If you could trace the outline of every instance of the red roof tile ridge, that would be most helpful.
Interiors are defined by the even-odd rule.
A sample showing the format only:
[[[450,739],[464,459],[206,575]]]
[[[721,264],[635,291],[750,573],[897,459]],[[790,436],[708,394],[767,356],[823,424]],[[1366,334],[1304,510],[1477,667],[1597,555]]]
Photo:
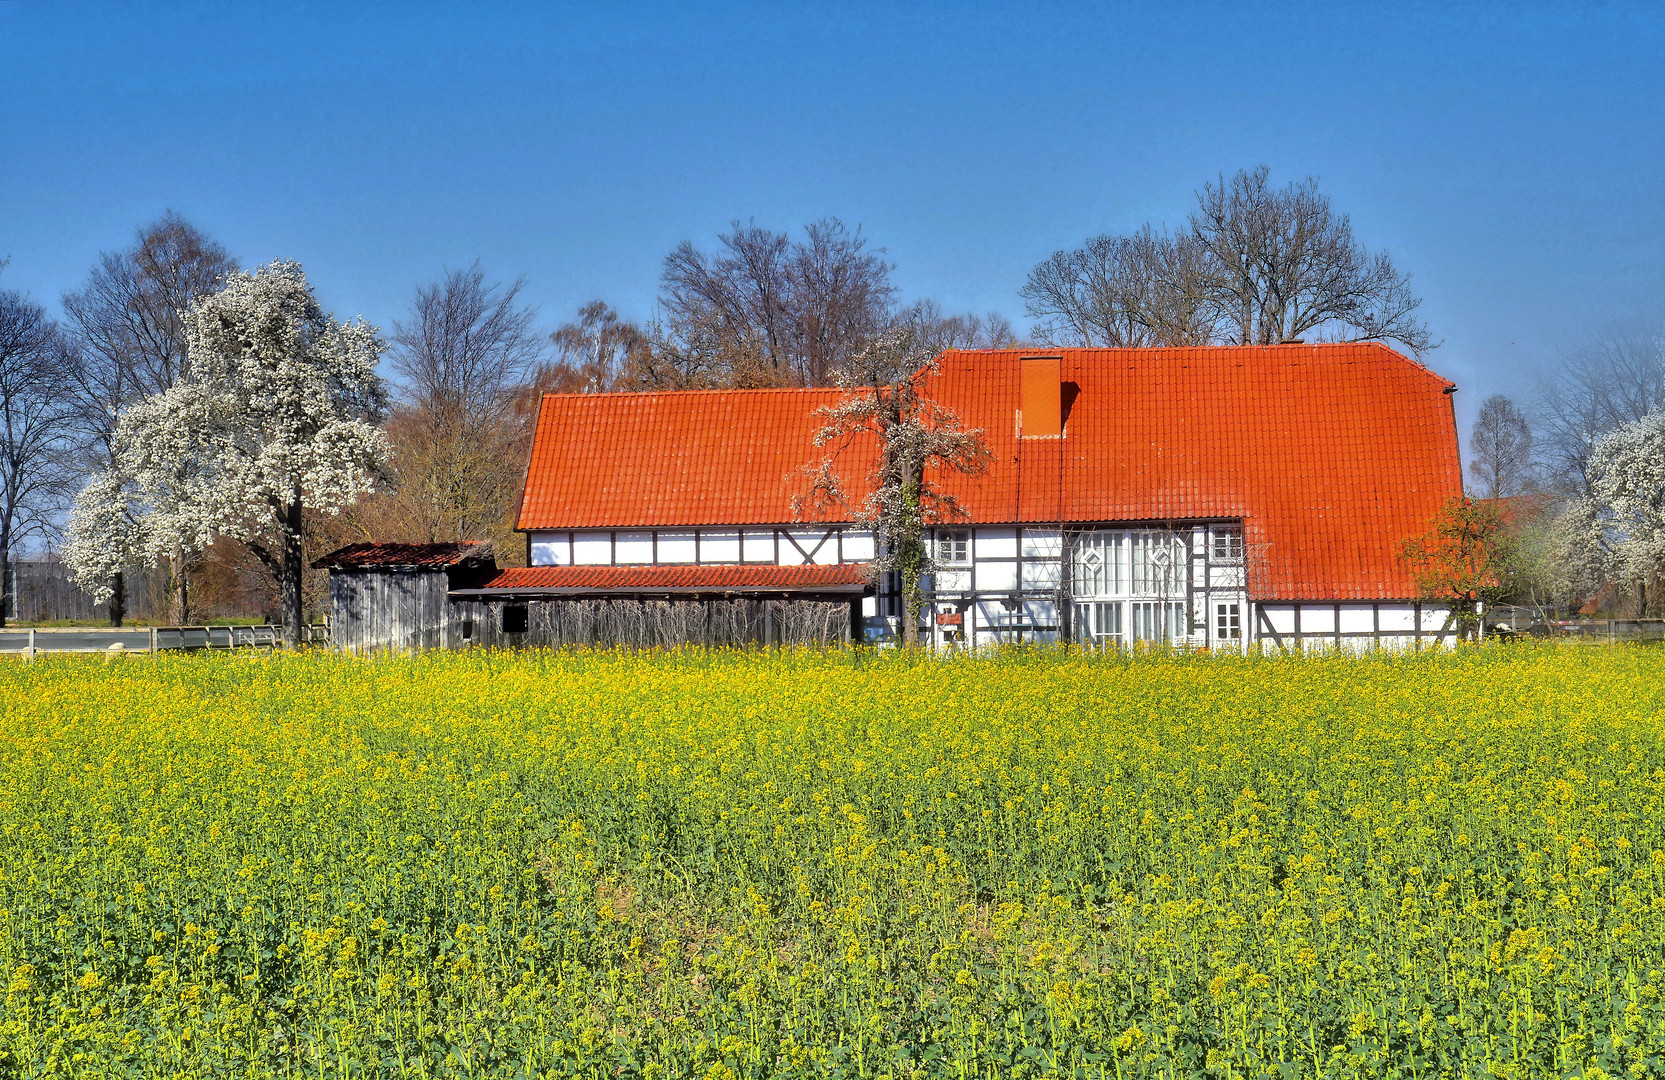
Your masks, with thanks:
[[[1425,363],[1394,348],[1382,341],[1318,341],[1247,345],[1099,346],[1043,346],[997,349],[950,349],[939,355],[937,362],[951,356],[1026,357],[1072,354],[1077,356],[1086,355],[1122,354],[1128,358],[1215,357],[1290,354],[1303,351],[1314,354],[1356,353],[1361,357],[1385,354],[1448,387],[1455,387],[1454,383],[1435,372]]]
[[[674,398],[681,399],[705,396],[716,396],[731,398],[738,396],[827,394],[841,392],[838,387],[771,387],[735,389],[715,388],[671,390],[588,392],[545,392],[541,398],[587,400],[619,399],[648,400],[662,398]]]

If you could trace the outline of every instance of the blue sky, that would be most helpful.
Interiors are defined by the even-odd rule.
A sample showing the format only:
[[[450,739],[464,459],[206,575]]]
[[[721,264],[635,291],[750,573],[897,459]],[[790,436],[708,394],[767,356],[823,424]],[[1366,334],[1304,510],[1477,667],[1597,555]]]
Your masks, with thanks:
[[[1183,218],[1201,181],[1265,161],[1279,181],[1315,175],[1367,244],[1387,248],[1412,276],[1441,347],[1429,363],[1459,383],[1463,426],[1488,392],[1526,396],[1537,372],[1598,319],[1665,308],[1665,18],[1659,5],[974,5],[663,6],[233,4],[86,5],[0,0],[0,255],[13,259],[0,282],[49,303],[80,282],[99,251],[127,244],[136,226],[173,207],[244,260],[300,259],[328,308],[390,326],[416,282],[478,257],[493,277],[521,276],[551,327],[597,296],[637,319],[650,314],[662,256],[683,238],[707,243],[736,216],[781,228],[836,214],[887,249],[905,297],[935,297],[951,309],[997,310],[1027,326],[1016,291],[1035,262],[1094,233]]]

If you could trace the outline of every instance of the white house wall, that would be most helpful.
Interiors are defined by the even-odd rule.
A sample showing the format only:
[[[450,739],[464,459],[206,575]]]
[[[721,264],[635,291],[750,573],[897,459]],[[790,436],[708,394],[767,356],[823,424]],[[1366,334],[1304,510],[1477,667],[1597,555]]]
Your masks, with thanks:
[[[1454,644],[1458,638],[1447,606],[1402,600],[1366,603],[1300,602],[1255,604],[1255,638],[1265,646],[1292,649],[1334,649],[1349,651],[1379,648],[1412,648]]]
[[[632,530],[550,530],[530,533],[530,563],[534,566],[593,565],[676,565],[721,564],[827,565],[872,561],[875,545],[870,531],[842,526],[780,526],[718,529]]]
[[[927,634],[939,644],[992,644],[1004,641],[1055,641],[1064,636],[1059,617],[1072,621],[1069,637],[1079,640],[1083,627],[1113,622],[1120,629],[1101,638],[1104,643],[1130,643],[1154,618],[1164,629],[1161,639],[1189,647],[1237,648],[1256,641],[1286,647],[1413,645],[1452,640],[1446,608],[1403,601],[1340,604],[1321,602],[1253,603],[1246,591],[1246,569],[1239,522],[1220,521],[1173,526],[1110,523],[1062,532],[1058,527],[997,525],[937,529],[933,536],[937,556],[947,551],[964,558],[944,559],[922,583],[929,601],[925,615]],[[532,566],[749,564],[822,565],[870,561],[875,557],[872,531],[854,526],[777,525],[739,528],[640,530],[550,530],[529,534]],[[1120,576],[1104,593],[1086,593],[1072,571],[1085,537],[1121,537]],[[1173,569],[1166,583],[1140,582],[1134,545],[1162,545],[1172,543]],[[863,604],[864,617],[887,617],[894,629],[899,611],[894,573]],[[963,542],[945,549],[940,542],[950,534]]]
[[[1192,647],[1213,642],[1212,603],[1235,603],[1239,645],[1252,633],[1245,593],[1240,539],[1230,565],[1214,565],[1208,554],[1216,530],[1241,536],[1237,522],[1218,522],[1174,527],[1107,524],[1099,527],[995,526],[943,527],[933,533],[935,572],[921,582],[928,596],[927,628],[936,643],[982,645],[1013,641],[1055,641],[1064,636],[1083,641],[1096,625],[1113,624],[1116,632],[1095,635],[1100,644],[1126,644],[1144,628],[1159,627],[1161,640]],[[1090,537],[1122,536],[1121,562],[1107,593],[1093,592],[1072,570]],[[1134,543],[1166,550],[1175,561],[1159,588],[1146,580],[1134,581]],[[895,585],[889,583],[883,613],[896,617]]]

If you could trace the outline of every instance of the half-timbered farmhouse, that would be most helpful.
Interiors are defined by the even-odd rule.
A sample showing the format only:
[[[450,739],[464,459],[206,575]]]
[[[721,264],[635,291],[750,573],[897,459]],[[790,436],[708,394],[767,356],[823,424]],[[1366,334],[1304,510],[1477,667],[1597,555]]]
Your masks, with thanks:
[[[1245,643],[1406,644],[1443,635],[1449,616],[1443,607],[1420,604],[1399,550],[1462,485],[1450,381],[1377,343],[1265,347],[952,351],[921,376],[923,393],[984,433],[993,462],[983,475],[937,477],[958,499],[964,518],[934,525],[923,629],[936,644],[1059,641],[1237,647]],[[902,617],[895,577],[869,576],[876,541],[851,508],[822,510],[810,521],[801,507],[815,467],[828,452],[814,438],[839,390],[786,389],[545,396],[542,402],[519,516],[529,567],[503,569],[449,589],[449,602],[471,629],[446,634],[448,644],[574,641],[573,614],[607,600],[680,604],[691,640],[825,640],[830,636],[895,637]],[[857,444],[839,462],[852,505],[859,505],[876,446]],[[790,614],[816,628],[787,634],[763,622]],[[813,613],[836,609],[849,615],[836,625]]]
[[[1452,383],[1382,345],[1356,344],[1197,348],[955,351],[922,377],[926,394],[984,432],[994,463],[981,477],[941,477],[967,515],[934,528],[927,628],[938,643],[1017,641],[1165,642],[1212,645],[1268,640],[1414,639],[1442,628],[1447,612],[1419,605],[1397,547],[1426,528],[1438,505],[1461,490]],[[825,451],[813,439],[838,391],[817,389],[547,396],[542,404],[518,526],[527,535],[529,571],[508,570],[486,585],[534,600],[542,589],[582,590],[599,566],[652,568],[651,589],[699,589],[714,565],[727,568],[724,589],[794,569],[868,563],[874,556],[874,536],[848,513],[808,522],[793,507]],[[900,614],[894,581],[880,581],[860,610],[868,636],[895,632]],[[842,464],[855,503],[870,463],[857,448]]]

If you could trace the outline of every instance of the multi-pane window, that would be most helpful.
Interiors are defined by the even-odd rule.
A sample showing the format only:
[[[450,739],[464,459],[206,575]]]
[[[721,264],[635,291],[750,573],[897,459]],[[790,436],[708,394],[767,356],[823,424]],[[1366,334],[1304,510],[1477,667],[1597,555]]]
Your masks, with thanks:
[[[1153,601],[1149,602],[1135,602],[1129,605],[1131,609],[1131,641],[1160,642],[1175,640],[1187,636],[1185,603]]]
[[[1073,546],[1073,590],[1075,595],[1084,597],[1125,595],[1125,554],[1127,534],[1119,532],[1093,532],[1082,535]]]
[[[1213,540],[1212,557],[1214,561],[1225,562],[1242,561],[1244,554],[1243,535],[1240,526],[1216,526],[1213,531]]]
[[[1117,596],[1148,597],[1184,596],[1187,591],[1188,546],[1183,535],[1157,530],[1084,532],[1071,543],[1072,594],[1081,598]]]
[[[1131,591],[1136,595],[1166,595],[1180,591],[1183,586],[1184,543],[1174,534],[1155,532],[1136,532],[1131,534]]]
[[[950,530],[937,532],[935,557],[938,564],[950,566],[966,565],[970,562],[969,551],[970,545],[969,530]]]
[[[1081,644],[1094,645],[1117,643],[1122,640],[1123,626],[1123,604],[1119,602],[1082,602],[1075,606],[1075,640]]]
[[[1242,635],[1240,615],[1240,605],[1236,603],[1217,603],[1215,607],[1216,622],[1215,627],[1215,637],[1220,641],[1239,640]]]

